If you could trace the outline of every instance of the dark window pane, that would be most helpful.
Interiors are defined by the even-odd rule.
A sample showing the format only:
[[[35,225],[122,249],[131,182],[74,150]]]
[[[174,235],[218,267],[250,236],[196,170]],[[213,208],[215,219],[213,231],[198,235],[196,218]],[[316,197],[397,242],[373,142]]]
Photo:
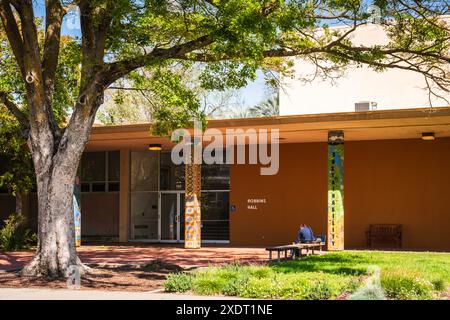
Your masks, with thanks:
[[[120,152],[118,151],[113,151],[108,153],[108,181],[113,181],[115,182],[120,181]]]
[[[202,240],[229,240],[229,192],[204,192],[201,199],[202,229]]]
[[[160,170],[160,190],[184,190],[185,186],[185,174],[184,169],[185,169],[183,165],[176,165],[172,162],[170,153],[161,153]]]
[[[204,220],[202,221],[201,234],[202,240],[224,240],[229,241],[229,222],[228,220],[224,221],[212,221]]]
[[[105,176],[105,152],[87,152],[82,155],[81,166],[81,178],[82,182],[105,181],[106,177]]]
[[[230,166],[225,164],[214,164],[212,165],[202,165],[202,190],[230,190]]]
[[[81,186],[81,192],[90,192],[90,184],[88,183],[82,183]]]
[[[92,192],[104,192],[106,191],[105,184],[106,183],[93,183],[92,186]]]
[[[110,182],[108,185],[108,191],[111,192],[116,192],[120,191],[120,183],[118,182]]]
[[[158,191],[158,165],[159,159],[157,153],[145,152],[131,152],[131,191]]]
[[[229,192],[202,192],[201,203],[202,220],[229,220]]]

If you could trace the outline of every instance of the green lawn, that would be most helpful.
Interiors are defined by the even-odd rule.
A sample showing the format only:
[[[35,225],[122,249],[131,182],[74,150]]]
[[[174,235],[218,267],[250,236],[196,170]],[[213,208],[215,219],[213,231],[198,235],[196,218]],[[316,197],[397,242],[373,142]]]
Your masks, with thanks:
[[[249,298],[302,299],[332,299],[345,297],[352,299],[386,298],[393,299],[422,299],[449,298],[450,272],[450,253],[355,251],[346,251],[317,256],[310,256],[300,260],[275,263],[265,266],[243,266],[235,264],[218,267],[209,267],[190,273],[182,273],[169,276],[165,284],[166,292],[182,292],[191,291],[197,294],[206,295],[225,295]],[[379,269],[381,277],[377,277],[378,272],[370,271]]]

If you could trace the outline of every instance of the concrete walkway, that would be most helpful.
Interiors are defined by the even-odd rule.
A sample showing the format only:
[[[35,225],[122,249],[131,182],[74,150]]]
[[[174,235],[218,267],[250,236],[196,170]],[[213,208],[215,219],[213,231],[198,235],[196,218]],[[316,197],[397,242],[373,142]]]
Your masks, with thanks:
[[[159,292],[134,292],[106,291],[82,290],[56,289],[48,289],[22,288],[18,289],[0,288],[0,300],[237,300],[231,297],[211,296],[200,296],[177,294],[171,294]]]

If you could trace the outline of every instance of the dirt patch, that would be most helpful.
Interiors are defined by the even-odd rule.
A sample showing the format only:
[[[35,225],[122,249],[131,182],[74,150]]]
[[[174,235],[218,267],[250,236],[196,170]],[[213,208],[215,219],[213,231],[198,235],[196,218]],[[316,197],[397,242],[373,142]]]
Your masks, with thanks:
[[[157,260],[141,265],[90,265],[92,272],[81,279],[81,290],[97,290],[120,291],[130,291],[141,292],[146,291],[161,290],[168,274],[183,271],[183,268],[176,265],[169,264]],[[12,272],[0,272],[0,287],[5,288],[38,288],[67,289],[67,284],[65,279],[60,279],[56,280],[48,279],[21,277],[17,271]]]

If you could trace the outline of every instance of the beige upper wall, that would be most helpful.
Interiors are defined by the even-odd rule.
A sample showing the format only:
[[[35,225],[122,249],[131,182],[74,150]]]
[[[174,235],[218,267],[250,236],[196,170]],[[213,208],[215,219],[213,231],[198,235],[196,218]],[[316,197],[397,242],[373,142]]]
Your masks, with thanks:
[[[315,66],[306,60],[294,59],[294,65],[293,70],[294,78],[282,77],[283,88],[280,92],[280,115],[310,114],[354,111],[354,103],[364,101],[372,101],[378,103],[378,110],[429,107],[429,101],[428,91],[424,90],[426,83],[422,75],[409,71],[397,69],[389,69],[383,72],[376,72],[367,67],[350,66],[334,82],[329,79],[324,80],[317,78],[312,82],[304,83],[299,79],[310,79],[315,72]],[[383,29],[376,25],[360,26],[351,37],[354,44],[368,46],[387,43],[388,39]],[[447,101],[431,96],[433,106],[447,106]],[[449,93],[441,92],[444,97],[450,98]]]

